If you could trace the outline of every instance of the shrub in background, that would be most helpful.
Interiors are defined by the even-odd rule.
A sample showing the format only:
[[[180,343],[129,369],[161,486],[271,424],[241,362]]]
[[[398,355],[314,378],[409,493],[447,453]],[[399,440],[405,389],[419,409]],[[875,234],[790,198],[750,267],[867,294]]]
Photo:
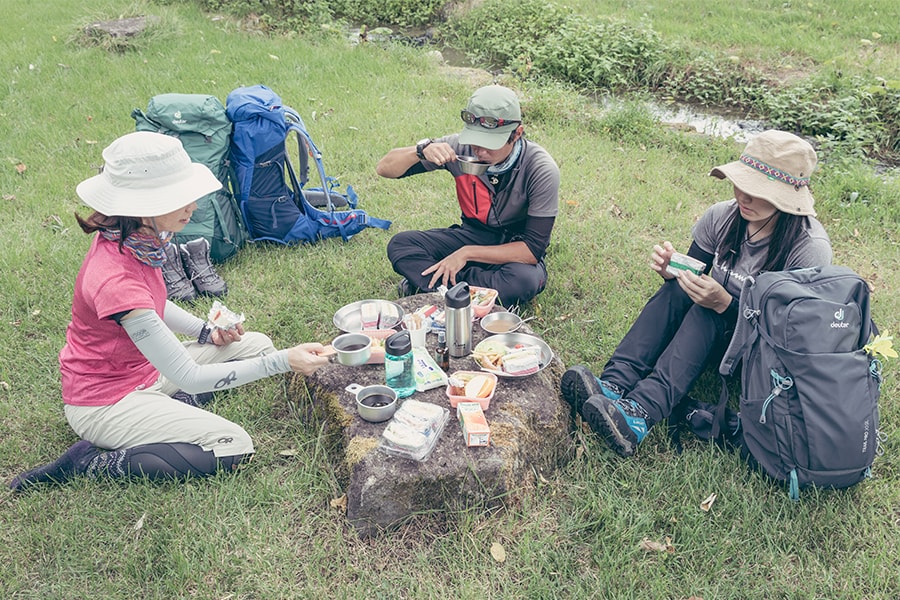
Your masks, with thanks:
[[[331,7],[334,13],[356,22],[369,25],[382,24],[400,27],[420,27],[432,24],[443,20],[443,10],[450,0],[331,0]]]

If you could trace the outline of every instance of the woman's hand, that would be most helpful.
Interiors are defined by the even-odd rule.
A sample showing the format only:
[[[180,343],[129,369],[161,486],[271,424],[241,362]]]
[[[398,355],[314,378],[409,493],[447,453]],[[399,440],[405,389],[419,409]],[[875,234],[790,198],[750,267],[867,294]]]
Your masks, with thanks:
[[[212,343],[217,346],[225,346],[233,342],[241,341],[240,340],[245,331],[241,323],[238,323],[235,327],[227,329],[215,329],[210,333],[209,340]]]
[[[671,257],[675,251],[673,246],[669,241],[664,241],[662,245],[654,245],[650,265],[651,269],[665,279],[672,279],[674,276],[668,273],[666,269],[669,263]]]
[[[325,351],[325,347],[321,343],[312,342],[298,345],[288,349],[288,357],[290,366],[292,371],[301,373],[304,375],[310,375],[319,368],[329,363],[329,357],[320,355]]]
[[[679,285],[696,304],[715,311],[720,314],[726,311],[731,304],[732,296],[716,281],[707,275],[699,276],[689,271],[680,271],[677,279]]]

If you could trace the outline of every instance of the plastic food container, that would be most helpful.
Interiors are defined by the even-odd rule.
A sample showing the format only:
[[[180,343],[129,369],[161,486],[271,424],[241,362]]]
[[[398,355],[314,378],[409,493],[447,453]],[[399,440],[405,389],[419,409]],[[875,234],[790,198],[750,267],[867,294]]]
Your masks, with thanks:
[[[481,406],[482,410],[488,410],[491,400],[495,395],[498,379],[496,375],[492,373],[481,371],[456,371],[450,377],[446,392],[452,408],[456,408],[460,402],[476,402]],[[476,387],[482,388],[477,383],[471,384],[477,378],[484,378],[489,386],[489,394],[480,396],[475,395],[471,388]],[[468,395],[466,389],[468,386],[472,395]]]
[[[429,457],[442,433],[449,418],[449,409],[434,404],[407,399],[400,406],[386,426],[379,443],[379,449],[389,455],[423,461]]]
[[[385,359],[385,339],[397,331],[390,329],[384,329],[382,330],[364,330],[361,332],[367,336],[372,340],[371,347],[371,353],[369,358],[365,364],[383,364]]]
[[[470,294],[474,318],[481,318],[491,312],[495,305],[498,295],[498,291],[494,289],[474,286],[470,286]]]

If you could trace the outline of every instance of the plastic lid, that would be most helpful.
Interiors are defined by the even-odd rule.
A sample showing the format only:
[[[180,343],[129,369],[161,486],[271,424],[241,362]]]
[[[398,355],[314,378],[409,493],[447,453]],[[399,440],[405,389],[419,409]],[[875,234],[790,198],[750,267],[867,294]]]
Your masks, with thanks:
[[[456,285],[449,289],[445,295],[445,303],[447,308],[464,308],[470,306],[471,302],[469,286],[467,282],[459,282]]]
[[[385,345],[385,349],[386,353],[395,356],[402,356],[412,351],[412,347],[410,334],[408,330],[401,330],[387,338]]]
[[[446,343],[446,337],[445,330],[439,330],[438,333],[438,343],[442,345]]]

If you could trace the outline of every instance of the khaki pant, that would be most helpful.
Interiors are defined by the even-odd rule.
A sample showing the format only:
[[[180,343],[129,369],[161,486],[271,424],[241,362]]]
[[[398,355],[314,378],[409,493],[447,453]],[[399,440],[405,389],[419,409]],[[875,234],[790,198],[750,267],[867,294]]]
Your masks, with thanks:
[[[82,438],[101,448],[115,450],[155,443],[189,443],[197,445],[219,457],[254,453],[251,437],[242,427],[206,410],[185,404],[170,397],[180,388],[161,376],[153,386],[130,393],[114,404],[105,406],[81,406],[65,405],[65,415],[71,427]],[[276,352],[269,337],[258,332],[248,332],[237,342],[221,347],[210,344],[202,345],[196,342],[184,342],[184,346],[198,364],[209,364],[246,359]]]

